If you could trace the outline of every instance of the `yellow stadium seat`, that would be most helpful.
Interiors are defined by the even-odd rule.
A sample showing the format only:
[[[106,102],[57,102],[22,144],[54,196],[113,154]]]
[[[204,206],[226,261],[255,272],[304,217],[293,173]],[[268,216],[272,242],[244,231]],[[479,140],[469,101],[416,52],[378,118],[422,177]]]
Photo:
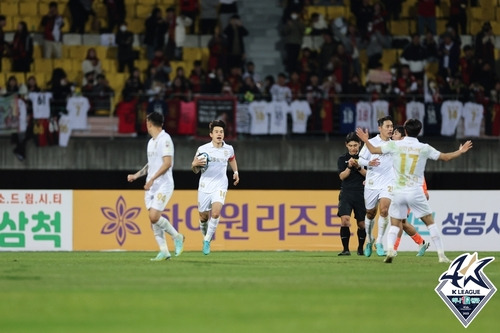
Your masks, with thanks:
[[[346,17],[348,14],[346,9],[348,8],[344,6],[327,6],[326,9],[327,16],[326,18],[330,21],[337,18],[338,17]]]
[[[144,4],[141,0],[141,4],[137,4],[135,7],[135,15],[134,17],[142,19],[146,19],[151,13],[152,9],[153,9],[151,5],[148,4]]]
[[[4,89],[5,87],[6,82],[5,77],[6,76],[2,73],[0,73],[0,89]]]
[[[385,70],[389,70],[398,60],[398,57],[399,53],[397,49],[384,49],[383,52],[381,62]]]
[[[33,48],[33,58],[36,59],[42,58],[43,50],[41,45],[34,45]]]
[[[126,0],[124,1],[126,5],[132,5],[136,3],[138,1],[136,0]]]
[[[20,2],[19,5],[19,15],[24,16],[39,16],[38,3],[36,2]]]
[[[208,64],[208,60],[209,60],[210,53],[208,48],[201,48],[202,62],[202,64],[203,68],[207,68]]]
[[[53,59],[53,68],[61,68],[67,73],[75,70],[79,70],[80,69],[75,69],[73,68],[71,59],[65,59],[61,58],[63,59]]]
[[[53,68],[53,66],[52,59],[49,59],[41,58],[39,59],[35,59],[34,64],[34,71],[39,72],[47,73],[51,73]]]
[[[149,66],[149,61],[146,59],[138,59],[140,60],[135,60],[134,65],[142,72],[148,71],[147,70]]]
[[[18,4],[17,2],[13,2],[1,1],[0,4],[0,13],[2,13],[2,15],[9,16],[11,16],[10,17],[19,15],[19,9]]]
[[[390,26],[390,30],[393,35],[410,35],[410,29],[408,20],[401,20],[397,21],[391,21]]]
[[[106,46],[90,46],[92,47],[88,47],[86,52],[87,52],[89,48],[94,48],[96,52],[97,56],[100,60],[107,59],[108,57],[108,47]]]
[[[10,58],[7,58],[5,57],[1,59],[2,61],[2,72],[9,71],[12,67],[12,63]],[[3,73],[0,73],[0,75],[3,75]]]
[[[128,29],[132,32],[136,34],[140,33],[144,33],[145,27],[145,21],[146,20],[142,19],[132,18],[134,19],[127,20],[128,25]]]
[[[196,60],[200,60],[202,59],[201,48],[192,48],[184,47],[183,50],[183,60],[186,62],[191,63],[195,61]]]

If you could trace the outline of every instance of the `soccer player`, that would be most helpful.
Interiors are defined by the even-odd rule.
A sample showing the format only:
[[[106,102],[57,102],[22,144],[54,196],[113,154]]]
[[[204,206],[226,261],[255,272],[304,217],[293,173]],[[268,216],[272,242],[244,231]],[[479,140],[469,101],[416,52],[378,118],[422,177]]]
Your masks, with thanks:
[[[170,135],[162,129],[164,118],[160,113],[153,112],[147,115],[146,122],[147,129],[152,138],[149,141],[147,147],[147,155],[148,163],[139,171],[134,174],[130,174],[126,177],[130,183],[147,174],[146,182],[144,186],[145,191],[145,201],[155,238],[159,246],[160,251],[156,257],[150,260],[155,261],[169,260],[171,257],[165,237],[165,231],[173,238],[175,246],[175,256],[179,256],[183,252],[184,236],[177,231],[164,216],[160,215],[167,204],[173,193],[174,187],[174,183],[172,173],[172,169],[174,162],[174,146]]]
[[[210,252],[210,243],[218,225],[221,211],[224,203],[228,187],[227,168],[228,162],[233,172],[234,185],[239,184],[239,175],[234,150],[232,146],[224,142],[224,132],[226,125],[222,120],[214,120],[209,125],[211,141],[203,145],[198,148],[191,165],[193,172],[197,174],[201,171],[198,190],[198,209],[200,221],[200,229],[204,237],[203,246],[203,254],[208,255]]]
[[[408,224],[405,218],[402,222],[402,227],[399,231],[394,246],[394,250],[397,251],[400,243],[403,231],[407,233],[415,242],[419,247],[418,251],[417,256],[423,256],[428,248],[430,244],[424,240],[413,225],[409,223]],[[404,126],[397,126],[393,129],[393,133],[391,139],[394,140],[402,140],[405,136]],[[426,183],[424,177],[423,184],[423,188],[424,194],[427,200],[429,199],[429,195],[427,189]]]
[[[384,262],[391,263],[396,253],[394,249],[395,241],[403,220],[410,208],[416,217],[421,219],[427,227],[437,250],[439,262],[446,263],[451,262],[446,256],[438,227],[435,225],[430,206],[422,190],[425,167],[427,159],[448,161],[457,158],[472,148],[472,141],[467,141],[454,152],[442,153],[431,146],[420,142],[417,137],[422,128],[422,123],[416,119],[408,119],[403,126],[407,136],[399,141],[390,141],[386,144],[376,148],[369,140],[368,132],[360,128],[356,128],[356,133],[365,144],[372,154],[387,154],[391,156],[396,177],[393,186],[393,199],[389,211],[391,223],[387,238],[388,250]]]
[[[376,241],[376,254],[383,257],[385,253],[382,243],[382,239],[389,221],[388,211],[391,201],[391,194],[390,192],[394,174],[392,170],[392,163],[390,155],[383,155],[373,154],[364,146],[359,154],[359,164],[368,168],[367,170],[364,193],[364,199],[366,210],[365,225],[367,236],[367,242],[364,253],[367,258],[371,256],[374,242],[372,232],[375,217],[377,213],[377,204],[379,209],[378,228],[378,233]],[[391,116],[386,116],[378,119],[378,126],[379,134],[369,140],[373,146],[378,147],[388,142],[392,136],[393,126],[393,122]]]
[[[357,222],[358,228],[357,232],[358,240],[358,244],[357,255],[363,255],[363,248],[366,236],[364,219],[366,212],[363,197],[364,187],[363,183],[365,179],[366,170],[357,164],[358,154],[361,145],[361,141],[353,131],[346,136],[345,145],[348,152],[338,158],[338,168],[340,180],[342,181],[339,197],[338,215],[341,219],[340,237],[344,250],[337,255],[342,256],[350,256],[349,248],[350,232],[350,217],[353,210],[354,216]]]

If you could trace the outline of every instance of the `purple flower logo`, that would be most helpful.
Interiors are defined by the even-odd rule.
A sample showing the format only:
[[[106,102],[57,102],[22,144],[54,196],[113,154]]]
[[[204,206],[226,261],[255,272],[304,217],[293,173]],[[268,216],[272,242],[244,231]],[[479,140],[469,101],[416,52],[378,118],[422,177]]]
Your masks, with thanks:
[[[133,220],[138,217],[141,210],[139,207],[133,207],[127,210],[125,199],[121,196],[117,199],[115,211],[109,207],[101,207],[101,211],[108,221],[103,227],[100,234],[108,234],[115,233],[116,240],[121,247],[126,240],[127,232],[136,235],[141,234],[141,230]]]

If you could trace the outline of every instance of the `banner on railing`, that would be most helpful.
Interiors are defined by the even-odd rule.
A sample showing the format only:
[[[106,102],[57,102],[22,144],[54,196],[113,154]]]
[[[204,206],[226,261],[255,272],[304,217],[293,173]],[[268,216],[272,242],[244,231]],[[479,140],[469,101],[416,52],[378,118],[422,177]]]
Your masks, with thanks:
[[[196,108],[196,136],[202,138],[209,138],[209,124],[214,120],[220,120],[224,121],[226,125],[225,134],[225,139],[230,140],[236,138],[236,97],[226,96],[217,97],[199,96],[195,98]]]

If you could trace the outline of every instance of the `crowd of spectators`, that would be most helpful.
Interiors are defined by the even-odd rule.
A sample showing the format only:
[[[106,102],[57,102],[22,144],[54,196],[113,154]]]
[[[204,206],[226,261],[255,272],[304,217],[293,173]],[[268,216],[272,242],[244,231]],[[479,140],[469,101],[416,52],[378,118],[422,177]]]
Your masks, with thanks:
[[[244,25],[245,17],[238,11],[238,0],[181,0],[175,7],[161,8],[152,6],[150,15],[145,21],[142,43],[149,66],[144,74],[134,65],[139,53],[133,46],[134,34],[128,29],[124,0],[104,0],[109,19],[101,32],[114,33],[117,46],[118,72],[129,72],[123,90],[115,92],[110,86],[96,51],[91,47],[82,62],[82,82],[69,82],[67,75],[61,68],[55,68],[46,90],[52,92],[54,117],[64,110],[64,101],[76,90],[88,97],[91,107],[90,114],[100,114],[99,110],[113,111],[112,98],[118,93],[120,100],[146,106],[147,110],[161,110],[165,114],[169,112],[165,100],[191,101],[197,94],[235,95],[241,103],[259,100],[291,102],[298,99],[307,100],[313,110],[321,110],[321,100],[329,100],[335,105],[344,102],[385,99],[396,109],[410,100],[434,102],[449,98],[480,103],[486,106],[490,103],[498,103],[500,94],[500,81],[496,71],[494,36],[491,24],[485,22],[480,32],[472,38],[472,44],[463,44],[459,35],[467,33],[467,5],[478,5],[473,1],[450,1],[449,21],[445,31],[437,31],[436,10],[440,0],[418,0],[416,10],[417,29],[409,41],[398,38],[397,31],[391,31],[391,22],[400,19],[403,0],[350,0],[350,15],[332,18],[310,10],[311,5],[331,6],[346,6],[342,0],[294,0],[282,1],[283,13],[279,28],[284,47],[283,72],[275,76],[256,72],[256,64],[246,57],[245,39],[252,31]],[[30,72],[33,56],[33,39],[25,22],[19,22],[12,43],[5,43],[4,36],[5,16],[0,15],[0,59],[7,56],[12,58],[12,72]],[[40,18],[40,31],[43,37],[43,58],[62,58],[62,28],[65,21],[56,2],[50,2],[47,8],[47,13]],[[182,67],[172,67],[171,62],[182,60],[186,35],[195,33],[211,34],[207,46],[209,53],[208,61],[195,60],[189,73]],[[93,16],[92,0],[70,0],[67,5],[72,16],[70,32],[83,33],[88,20]],[[26,77],[26,83],[19,82],[13,75],[2,89],[6,96],[17,92],[24,85],[28,92],[39,90],[45,83],[36,82],[35,76]],[[399,59],[388,69],[382,61],[384,53],[398,48]],[[319,46],[306,45],[306,35],[322,41]]]

